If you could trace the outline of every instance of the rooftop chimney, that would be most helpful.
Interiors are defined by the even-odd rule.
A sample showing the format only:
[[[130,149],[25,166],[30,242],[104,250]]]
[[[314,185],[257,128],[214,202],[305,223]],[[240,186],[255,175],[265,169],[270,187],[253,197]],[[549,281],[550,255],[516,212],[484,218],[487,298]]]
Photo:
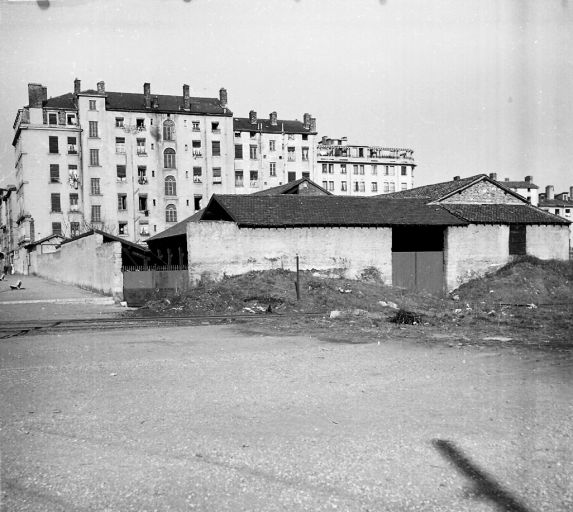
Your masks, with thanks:
[[[573,201],[573,186],[571,186],[569,190],[569,200],[572,201]]]
[[[316,132],[316,119],[315,117],[311,117],[310,120],[310,131],[315,132]]]
[[[453,181],[456,181],[460,180],[460,176],[454,176]]]
[[[29,107],[40,108],[43,106],[43,101],[47,101],[47,88],[42,86],[41,84],[31,83],[28,85]]]
[[[185,110],[189,110],[190,108],[190,92],[189,85],[185,84],[183,86],[183,105]]]
[[[150,87],[150,83],[145,82],[143,88],[144,86],[144,99],[145,107],[147,108],[151,108],[151,100]]]
[[[226,107],[227,105],[227,91],[225,88],[221,88],[219,92],[220,103],[221,107]]]
[[[74,94],[78,96],[81,91],[81,83],[80,79],[76,78],[74,81]]]
[[[152,105],[154,109],[157,109],[159,107],[158,102],[158,96],[154,96],[153,99],[153,105]]]
[[[256,111],[252,110],[249,113],[249,118],[250,124],[256,124],[257,122],[257,115]]]
[[[545,199],[548,200],[553,200],[554,198],[554,186],[552,185],[548,185],[547,187],[546,185],[546,190]]]
[[[310,121],[311,117],[309,113],[304,113],[303,116],[303,125],[305,129],[310,129]]]
[[[525,176],[525,182],[530,183],[532,182],[533,177],[531,176]]]
[[[489,176],[489,178],[493,180],[497,180],[497,173],[490,173]]]
[[[105,93],[105,82],[103,81],[101,81],[97,83],[97,90],[98,94],[104,95]]]
[[[270,122],[272,126],[276,126],[277,124],[277,113],[278,112],[275,111],[271,112],[269,118],[270,118]]]

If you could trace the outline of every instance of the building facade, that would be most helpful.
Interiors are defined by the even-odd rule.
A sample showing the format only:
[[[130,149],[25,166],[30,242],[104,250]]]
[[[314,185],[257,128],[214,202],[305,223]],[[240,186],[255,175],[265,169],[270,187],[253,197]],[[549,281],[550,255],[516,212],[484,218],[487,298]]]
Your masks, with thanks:
[[[272,112],[267,119],[258,119],[256,111],[250,111],[248,118],[233,118],[234,142],[234,192],[239,194],[256,192],[260,190],[278,186],[303,178],[311,178],[315,172],[316,152],[316,119],[306,112],[303,116],[303,121],[278,119],[277,112]]]
[[[337,195],[358,196],[370,196],[410,189],[414,187],[414,170],[416,166],[411,149],[389,148],[373,146],[349,145],[346,138],[336,139],[322,137],[317,147],[317,171],[312,179],[329,191]]]
[[[231,192],[234,186],[232,145],[233,131],[233,116],[227,105],[227,91],[221,88],[218,98],[190,97],[189,85],[184,85],[181,96],[152,95],[149,83],[144,84],[142,94],[106,91],[104,82],[98,82],[96,90],[82,90],[80,80],[75,80],[73,93],[48,99],[46,88],[39,84],[29,84],[29,104],[18,112],[14,127],[13,145],[15,149],[17,209],[16,227],[18,244],[22,245],[54,233],[71,237],[94,228],[140,243],[199,209],[214,192]]]

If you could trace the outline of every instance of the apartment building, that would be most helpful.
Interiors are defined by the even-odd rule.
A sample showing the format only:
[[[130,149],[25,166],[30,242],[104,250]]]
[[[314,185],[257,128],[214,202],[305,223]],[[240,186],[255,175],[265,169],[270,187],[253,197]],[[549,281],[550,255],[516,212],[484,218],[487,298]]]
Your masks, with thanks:
[[[504,181],[499,181],[503,186],[512,190],[527,199],[528,202],[534,206],[537,206],[539,201],[538,192],[539,187],[533,183],[533,176],[525,176],[524,181],[515,181],[505,177]],[[489,176],[492,179],[497,181],[497,173],[490,173]]]
[[[319,142],[317,148],[317,172],[313,179],[329,191],[337,195],[360,196],[370,196],[410,189],[414,187],[414,170],[416,166],[411,149],[379,147],[377,146],[349,145],[346,137],[338,139],[329,138],[325,136]]]
[[[234,187],[232,143],[233,137],[233,115],[227,105],[227,91],[221,88],[218,98],[191,97],[189,85],[183,85],[181,95],[152,95],[150,83],[144,83],[142,93],[107,92],[104,82],[99,82],[96,89],[82,90],[80,80],[75,79],[73,92],[47,99],[47,89],[40,84],[28,84],[29,104],[18,111],[14,126],[17,207],[16,238],[19,246],[52,234],[61,234],[70,238],[93,227],[141,244],[148,237],[169,227],[202,207],[213,193],[230,193]]]
[[[278,119],[277,112],[272,112],[267,119],[258,119],[256,111],[251,110],[248,118],[233,118],[234,146],[234,193],[240,194],[256,192],[260,190],[277,186],[305,177],[312,178],[315,171],[316,153],[316,119],[306,112],[303,116],[303,121]]]

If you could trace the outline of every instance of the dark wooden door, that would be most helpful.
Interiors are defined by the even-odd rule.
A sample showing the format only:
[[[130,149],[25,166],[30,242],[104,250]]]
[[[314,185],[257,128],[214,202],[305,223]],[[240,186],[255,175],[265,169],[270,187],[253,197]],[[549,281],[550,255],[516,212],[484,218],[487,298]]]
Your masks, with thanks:
[[[444,275],[444,262],[443,251],[419,251],[415,252],[392,252],[392,271],[393,285],[411,290],[424,291],[436,295],[443,295],[445,290]]]

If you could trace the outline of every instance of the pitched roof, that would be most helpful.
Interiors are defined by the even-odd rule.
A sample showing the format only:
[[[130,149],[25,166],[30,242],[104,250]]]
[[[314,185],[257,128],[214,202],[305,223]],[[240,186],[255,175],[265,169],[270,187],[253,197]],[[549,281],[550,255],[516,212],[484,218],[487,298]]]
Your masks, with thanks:
[[[190,111],[183,110],[183,97],[175,95],[159,95],[151,94],[152,98],[158,97],[158,109],[146,108],[144,94],[140,93],[106,92],[106,109],[113,111],[163,112],[182,113],[195,114],[193,113],[227,116],[233,116],[232,110],[221,106],[219,98],[190,97]],[[59,108],[73,110],[78,108],[74,93],[68,93],[61,96],[54,97],[49,99],[44,103],[44,107],[57,109]],[[98,94],[97,91],[89,90],[85,90],[79,94]]]
[[[470,185],[484,178],[488,178],[484,173],[466,178],[417,187],[407,190],[375,196],[379,198],[394,198],[398,199],[413,198],[423,198],[429,201],[434,201],[438,200]]]
[[[186,236],[187,222],[195,222],[199,220],[201,216],[205,209],[199,210],[192,215],[188,217],[169,228],[151,237],[146,240],[147,243],[166,238],[169,238],[177,236]]]
[[[573,207],[573,200],[553,199],[547,200],[549,199],[541,199],[539,202],[539,207]]]
[[[213,195],[200,220],[228,220],[236,222],[240,227],[291,227],[332,226],[356,227],[405,225],[466,225],[467,223],[437,205],[426,205],[424,200],[381,200],[377,198],[358,197],[289,195]]]
[[[441,203],[441,207],[460,218],[472,223],[503,224],[569,224],[569,221],[527,204],[449,204]]]
[[[499,183],[504,186],[509,188],[522,189],[537,189],[540,188],[536,185],[530,182],[524,181],[501,181],[497,183]]]
[[[25,245],[25,248],[31,248],[51,240],[57,238],[61,241],[66,240],[66,237],[62,235],[55,234],[51,234],[41,239],[29,243]],[[56,245],[59,245],[59,242],[55,242]]]
[[[272,125],[270,119],[257,119],[257,124],[251,124],[250,119],[248,118],[234,118],[234,131],[251,131],[255,132],[259,131],[265,133],[289,133],[316,134],[317,132],[304,127],[304,123],[297,120],[277,120],[277,125]]]
[[[61,245],[63,245],[85,237],[95,234],[99,234],[103,236],[104,242],[116,241],[121,243],[121,244],[138,250],[142,252],[151,252],[147,248],[143,246],[136,243],[111,234],[98,229],[91,229],[74,237],[64,240]]]
[[[260,191],[253,194],[254,195],[266,195],[289,194],[296,194],[295,190],[298,190],[300,184],[307,182],[312,186],[318,189],[326,195],[332,195],[332,193],[328,191],[313,181],[308,178],[304,177],[303,178],[281,185]]]

